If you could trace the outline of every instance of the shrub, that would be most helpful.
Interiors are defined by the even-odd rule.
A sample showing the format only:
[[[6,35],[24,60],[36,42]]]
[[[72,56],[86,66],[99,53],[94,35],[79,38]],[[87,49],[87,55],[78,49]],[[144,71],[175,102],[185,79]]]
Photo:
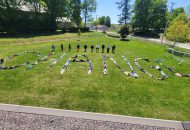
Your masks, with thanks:
[[[74,33],[78,33],[78,28],[76,27],[72,27],[67,29],[69,31],[67,32]],[[89,27],[83,27],[85,28],[80,28],[80,31],[83,32],[89,32],[90,28],[89,30]]]
[[[121,26],[120,31],[118,32],[120,35],[122,39],[124,39],[128,36],[126,35],[129,35],[129,27],[126,23],[125,25]]]
[[[1,27],[0,31],[2,32],[13,33],[20,33],[37,32],[50,31],[51,29],[51,23],[49,22],[50,17],[48,14],[44,13],[39,13],[29,12],[12,9],[8,10],[2,9],[0,9],[1,15],[0,14]]]
[[[181,14],[173,20],[171,24],[167,29],[167,33],[166,35],[167,39],[175,42],[183,42],[181,43],[188,42],[190,39],[189,39],[190,37],[190,27],[188,21],[185,17],[188,17],[183,14]]]
[[[80,28],[81,32],[89,32],[90,30],[90,28],[88,27],[82,27],[84,28]]]

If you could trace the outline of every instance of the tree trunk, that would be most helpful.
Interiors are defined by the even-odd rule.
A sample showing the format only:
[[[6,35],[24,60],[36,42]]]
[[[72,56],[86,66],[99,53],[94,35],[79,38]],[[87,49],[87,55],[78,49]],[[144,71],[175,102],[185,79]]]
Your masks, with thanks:
[[[86,28],[87,21],[87,17],[88,13],[87,15],[88,11],[86,7],[85,12],[85,23],[84,27]]]

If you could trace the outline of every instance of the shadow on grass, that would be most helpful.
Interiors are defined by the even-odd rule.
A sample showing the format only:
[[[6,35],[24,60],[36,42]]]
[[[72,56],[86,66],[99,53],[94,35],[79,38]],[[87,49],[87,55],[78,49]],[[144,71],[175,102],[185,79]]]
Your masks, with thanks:
[[[120,41],[131,41],[128,39],[120,39]]]
[[[60,31],[55,31],[57,32],[43,32],[31,33],[33,32],[29,33],[0,33],[0,38],[30,38],[42,36],[46,36],[57,35],[64,34],[64,33]]]
[[[28,33],[0,33],[0,38],[31,38],[43,36],[47,36],[60,35],[67,33],[77,33],[75,32],[67,32],[57,31],[55,32],[42,32],[32,33],[34,32]]]

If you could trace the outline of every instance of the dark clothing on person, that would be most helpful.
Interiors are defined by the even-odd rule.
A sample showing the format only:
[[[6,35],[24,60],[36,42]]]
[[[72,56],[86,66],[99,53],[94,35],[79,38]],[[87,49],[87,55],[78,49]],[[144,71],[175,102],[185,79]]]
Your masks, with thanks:
[[[110,45],[108,45],[107,48],[107,53],[109,53],[110,49]]]
[[[69,53],[71,50],[71,44],[69,44]]]
[[[63,44],[61,44],[61,50],[63,53]]]
[[[103,43],[102,48],[102,53],[104,53],[104,51],[105,45]]]
[[[91,45],[91,52],[93,52],[94,46],[95,45]]]
[[[87,47],[86,43],[84,46],[85,51],[86,53]]]
[[[78,43],[77,48],[77,52],[81,51],[80,50],[80,45]]]
[[[0,59],[0,64],[3,64],[4,63],[4,59]]]
[[[53,44],[52,46],[52,52],[55,52],[55,48],[56,48]]]
[[[114,55],[115,51],[115,45],[113,45],[112,48],[112,52]]]

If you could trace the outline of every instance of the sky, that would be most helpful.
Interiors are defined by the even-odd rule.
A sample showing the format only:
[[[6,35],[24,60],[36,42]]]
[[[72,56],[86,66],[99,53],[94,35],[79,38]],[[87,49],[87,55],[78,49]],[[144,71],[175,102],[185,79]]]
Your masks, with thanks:
[[[118,24],[118,14],[120,14],[120,12],[117,7],[116,2],[121,1],[119,0],[97,0],[97,9],[95,15],[94,13],[94,17],[95,19],[97,14],[97,17],[106,16],[110,16],[112,23],[116,24],[117,22]],[[172,2],[176,3],[174,4],[174,8],[181,7],[187,7],[187,5],[190,5],[190,0],[168,0],[168,6],[170,7]],[[136,0],[131,0],[132,2],[132,3]]]

